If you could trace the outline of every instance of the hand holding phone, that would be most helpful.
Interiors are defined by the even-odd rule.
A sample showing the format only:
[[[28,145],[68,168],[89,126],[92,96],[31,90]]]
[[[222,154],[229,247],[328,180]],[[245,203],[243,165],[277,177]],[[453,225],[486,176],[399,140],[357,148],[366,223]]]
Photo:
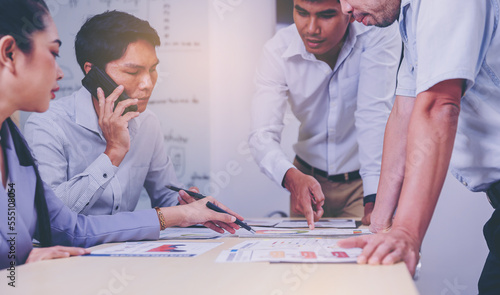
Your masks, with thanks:
[[[82,85],[88,90],[98,102],[100,97],[104,100],[104,104],[99,104],[98,123],[102,131],[102,135],[106,141],[106,148],[104,152],[114,166],[118,167],[130,149],[130,136],[128,126],[128,122],[139,115],[137,111],[137,105],[132,105],[124,109],[121,115],[114,111],[119,102],[130,98],[123,92],[123,88],[118,86],[106,73],[94,65],[82,81]],[[98,94],[98,88],[101,88],[102,92]],[[116,96],[113,106],[111,104]],[[112,112],[111,107],[114,107]]]
[[[97,66],[93,65],[91,69],[82,80],[82,84],[91,94],[98,101],[97,89],[99,86],[103,90],[105,97],[108,97],[118,86],[105,72]],[[121,92],[123,93],[118,97],[114,103],[114,110],[119,102],[130,98],[125,92]],[[137,112],[137,105],[131,105],[125,109],[122,115],[128,112]]]

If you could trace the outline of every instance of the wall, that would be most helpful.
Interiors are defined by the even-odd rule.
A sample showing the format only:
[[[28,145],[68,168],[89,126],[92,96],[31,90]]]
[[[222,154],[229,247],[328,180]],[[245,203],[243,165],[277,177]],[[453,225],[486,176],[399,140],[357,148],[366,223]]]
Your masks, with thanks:
[[[275,4],[268,0],[236,1],[238,4],[231,11],[227,11],[222,17],[214,11],[210,11],[211,27],[210,39],[212,43],[211,62],[210,66],[212,102],[211,107],[211,148],[212,152],[211,165],[211,187],[209,191],[229,206],[236,209],[245,216],[263,216],[274,210],[282,210],[288,212],[288,199],[286,191],[274,184],[260,172],[247,147],[247,140],[250,130],[250,106],[253,90],[253,81],[255,66],[258,60],[263,44],[274,35],[276,23],[276,13]],[[251,33],[259,27],[260,36]]]
[[[477,283],[488,252],[482,233],[482,227],[492,214],[493,210],[486,198],[484,193],[473,193],[468,190],[450,174],[448,175],[431,223],[426,235],[422,248],[422,269],[420,277],[416,282],[417,287],[422,294],[460,295],[477,294]]]

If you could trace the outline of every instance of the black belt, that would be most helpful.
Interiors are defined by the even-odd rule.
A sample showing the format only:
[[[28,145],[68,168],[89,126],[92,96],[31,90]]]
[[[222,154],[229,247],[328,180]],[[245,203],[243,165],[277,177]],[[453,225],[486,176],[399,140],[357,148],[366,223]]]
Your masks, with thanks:
[[[498,182],[493,183],[490,187],[486,192],[486,193],[488,200],[494,209],[496,209],[500,208],[500,181],[496,181]]]
[[[362,178],[361,177],[359,173],[359,170],[357,171],[334,175],[330,175],[325,171],[316,168],[310,165],[299,157],[297,156],[296,155],[296,160],[303,166],[310,171],[312,175],[318,175],[328,179],[329,180],[333,182],[346,182],[358,179]]]

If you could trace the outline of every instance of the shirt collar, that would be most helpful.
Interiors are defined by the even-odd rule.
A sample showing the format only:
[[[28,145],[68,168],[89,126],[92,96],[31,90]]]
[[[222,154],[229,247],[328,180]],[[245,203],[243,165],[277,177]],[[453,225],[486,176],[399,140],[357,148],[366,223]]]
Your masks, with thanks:
[[[93,99],[90,93],[86,88],[82,87],[76,92],[75,97],[75,122],[79,125],[102,136],[102,132],[98,124],[98,118],[93,105],[92,100]]]
[[[93,98],[92,99],[90,92],[85,88],[83,87],[75,93],[75,120],[77,124],[83,127],[100,135],[101,138],[104,139],[101,128],[98,123],[98,118],[96,113],[92,102]],[[132,140],[136,133],[141,121],[141,114],[140,116],[129,121],[129,130]]]
[[[296,24],[291,24],[294,28],[293,33],[293,40],[283,53],[282,57],[286,59],[297,55],[301,55],[304,58],[315,58],[314,55],[308,52],[307,51],[295,25]]]
[[[295,28],[294,33],[294,37],[292,41],[282,55],[282,57],[286,59],[297,55],[301,55],[305,59],[312,60],[316,60],[315,54],[310,53],[306,50],[305,46],[294,24],[292,24]],[[348,28],[349,32],[341,51],[350,52],[356,43],[357,37],[361,35],[370,29],[370,28],[359,23],[351,23]],[[340,55],[338,59],[341,59]]]
[[[411,4],[412,0],[401,0],[401,9],[406,6]]]
[[[11,119],[7,119],[2,123],[0,133],[2,138],[1,145],[6,153],[11,152],[15,149],[16,158],[21,166],[30,166],[34,165],[34,160],[30,150],[24,138],[19,130],[15,124],[12,121],[6,122]],[[4,156],[7,157],[7,155]]]
[[[402,21],[402,17],[404,17],[404,12],[406,11],[407,7],[411,6],[411,5],[413,1],[411,0],[401,0],[400,14],[399,21],[400,22]]]
[[[11,149],[12,145],[12,140],[10,136],[10,132],[6,120],[2,123],[1,128],[0,134],[1,138],[1,146],[5,149]]]

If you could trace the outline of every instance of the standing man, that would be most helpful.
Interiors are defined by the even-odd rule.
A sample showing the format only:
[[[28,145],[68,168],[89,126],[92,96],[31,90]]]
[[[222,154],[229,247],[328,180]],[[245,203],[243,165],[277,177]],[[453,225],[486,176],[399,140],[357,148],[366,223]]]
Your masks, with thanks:
[[[363,222],[368,223],[378,186],[384,129],[394,97],[396,75],[401,53],[401,41],[395,25],[385,29],[365,27],[350,21],[350,16],[343,15],[339,0],[294,0],[294,24],[280,31],[265,45],[262,58],[256,74],[256,93],[253,100],[252,111],[253,123],[249,143],[256,162],[264,173],[278,184],[290,191],[291,211],[305,215],[310,228],[314,228],[314,223],[324,214],[329,217],[363,217]],[[297,142],[294,147],[297,155],[293,163],[288,160],[280,145],[287,102],[291,105],[292,111],[301,123]]]
[[[350,239],[342,242],[343,247],[364,247],[363,252],[358,261],[362,263],[379,264],[389,264],[404,260],[410,271],[414,273],[420,247],[434,210],[451,160],[451,173],[470,190],[486,192],[495,211],[484,227],[484,234],[490,251],[479,282],[479,294],[500,294],[500,176],[500,37],[497,29],[500,12],[499,0],[472,1],[432,0],[341,0],[343,11],[365,25],[388,26],[399,17],[400,30],[404,44],[404,58],[398,77],[397,98],[386,129],[382,170],[377,202],[372,215],[372,230],[380,233],[375,235]]]

